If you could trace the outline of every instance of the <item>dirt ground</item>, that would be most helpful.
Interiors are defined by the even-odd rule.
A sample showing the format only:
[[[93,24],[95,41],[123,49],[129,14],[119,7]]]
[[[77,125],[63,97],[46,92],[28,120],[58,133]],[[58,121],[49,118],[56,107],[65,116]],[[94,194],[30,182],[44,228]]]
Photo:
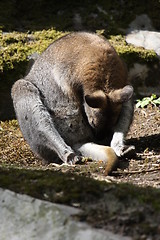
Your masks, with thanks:
[[[160,188],[160,108],[156,107],[149,106],[143,109],[138,108],[137,110],[135,107],[135,111],[133,123],[128,134],[128,144],[133,144],[136,148],[137,157],[128,161],[123,159],[120,162],[119,168],[112,179],[117,182],[131,182],[140,186],[150,186]]]
[[[100,162],[98,163],[87,162],[85,165],[77,165],[74,167],[61,166],[52,164],[44,165],[31,151],[28,145],[24,140],[20,131],[18,127],[17,121],[1,122],[0,129],[0,165],[7,166],[11,166],[28,168],[49,169],[61,170],[62,171],[77,172],[78,174],[90,176],[96,179],[100,180],[104,180],[108,182],[129,182],[141,186],[150,186],[160,188],[160,108],[151,105],[146,108],[135,108],[134,119],[131,127],[127,137],[127,144],[131,144],[135,145],[136,149],[137,156],[133,159],[120,159],[117,170],[113,172],[111,176],[104,176],[104,164]]]
[[[145,109],[135,108],[134,120],[127,137],[127,144],[135,144],[137,156],[133,159],[120,159],[117,170],[113,171],[111,176],[104,176],[105,166],[103,163],[87,162],[83,164],[78,164],[74,166],[58,165],[53,164],[45,165],[32,153],[28,145],[24,140],[20,131],[16,120],[0,122],[0,187],[7,188],[17,192],[28,194],[34,197],[53,202],[62,203],[82,209],[82,213],[75,218],[81,221],[85,221],[95,227],[110,230],[121,235],[130,236],[135,240],[159,240],[160,232],[160,136],[160,107],[149,106]]]

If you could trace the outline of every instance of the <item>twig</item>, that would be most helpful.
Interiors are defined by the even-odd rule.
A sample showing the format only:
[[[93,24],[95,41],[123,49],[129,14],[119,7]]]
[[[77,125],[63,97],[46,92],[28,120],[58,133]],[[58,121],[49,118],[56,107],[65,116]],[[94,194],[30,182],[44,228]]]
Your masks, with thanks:
[[[160,170],[160,166],[159,168],[153,169],[144,170],[130,171],[124,172],[126,171],[121,172],[115,171],[111,172],[114,174],[119,174],[124,175],[131,174],[144,173],[148,172],[159,171]]]

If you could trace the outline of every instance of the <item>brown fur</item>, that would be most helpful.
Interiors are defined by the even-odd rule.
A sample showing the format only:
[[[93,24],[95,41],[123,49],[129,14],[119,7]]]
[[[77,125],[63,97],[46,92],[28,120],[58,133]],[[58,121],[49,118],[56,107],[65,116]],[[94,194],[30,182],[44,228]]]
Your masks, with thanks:
[[[69,75],[73,75],[72,81],[71,85],[79,85],[83,84],[84,92],[85,95],[101,89],[107,94],[113,90],[122,88],[128,84],[127,77],[127,72],[126,68],[124,64],[118,55],[115,50],[106,39],[101,38],[95,34],[91,34],[82,32],[82,33],[75,34],[73,33],[66,36],[54,43],[54,51],[56,51],[57,62],[62,62],[69,66]],[[52,48],[44,52],[50,63],[53,59],[52,54]]]
[[[104,174],[107,175],[109,175],[116,167],[118,163],[118,158],[115,153],[113,149],[110,147],[105,147],[106,155],[108,156],[108,160],[106,166],[105,165],[105,170]]]
[[[90,110],[93,112],[92,120],[89,122],[96,121],[95,126],[102,124],[99,115],[103,112],[107,112],[107,117],[112,116],[110,120],[108,119],[107,123],[108,127],[116,123],[118,117],[121,110],[121,89],[128,84],[126,67],[114,49],[106,39],[101,38],[95,34],[90,34],[81,32],[83,33],[67,35],[64,42],[63,37],[60,45],[56,46],[56,52],[60,51],[62,55],[58,55],[58,61],[63,62],[67,59],[67,63],[69,67],[69,75],[72,74],[73,78],[71,84],[74,90],[74,94],[78,91],[79,87],[83,89],[83,95],[93,97],[100,90],[104,96],[100,99],[101,96],[97,94],[97,99],[95,96],[95,102],[100,103],[99,105]],[[62,54],[62,49],[64,49],[64,53]],[[71,96],[73,93],[71,91]],[[69,56],[70,58],[65,57]],[[87,116],[89,118],[91,117]]]
[[[85,111],[88,119],[91,126],[102,131],[104,127],[108,126],[108,128],[116,124],[119,115],[122,107],[121,94],[122,89],[128,84],[127,73],[125,65],[118,55],[114,48],[110,44],[107,40],[94,34],[84,32],[74,33],[64,36],[52,45],[42,54],[50,63],[54,62],[62,68],[68,82],[68,89],[64,85],[64,91],[68,91],[67,93],[69,97],[73,98],[73,96],[79,101],[81,106],[86,96],[92,98],[93,102],[100,103],[99,106],[92,108],[86,107]],[[98,91],[102,93],[98,98],[98,93],[95,101],[93,98]],[[103,118],[105,111],[107,119]],[[101,97],[103,93],[103,97]]]
[[[91,152],[90,149],[94,152],[93,157],[97,158],[102,154],[107,162],[106,173],[110,172],[117,160],[116,156],[122,156],[124,152],[124,147],[123,140],[131,122],[133,109],[130,101],[133,91],[132,87],[128,84],[126,67],[114,49],[107,40],[94,34],[83,32],[78,33],[72,33],[61,38],[50,45],[35,62],[26,76],[15,83],[12,89],[12,95],[15,109],[20,126],[24,136],[33,150],[41,157],[46,160],[55,160],[54,153],[64,162],[76,162],[80,157],[76,155],[80,152],[83,155],[81,151],[74,148],[74,144],[80,143],[81,147],[84,151],[84,155]],[[111,146],[113,150],[111,148],[99,145],[99,136],[104,140],[103,144],[106,144],[106,140],[110,131],[112,132]],[[84,144],[90,142],[95,142],[94,146]]]

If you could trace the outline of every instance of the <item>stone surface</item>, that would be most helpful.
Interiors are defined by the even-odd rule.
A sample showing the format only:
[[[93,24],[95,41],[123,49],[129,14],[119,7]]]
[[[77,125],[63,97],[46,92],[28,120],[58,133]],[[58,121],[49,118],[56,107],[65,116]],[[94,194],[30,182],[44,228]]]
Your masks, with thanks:
[[[135,95],[135,99],[136,98],[140,96],[143,97],[150,96],[154,93],[155,94],[158,96],[160,95],[160,63],[158,64],[153,65],[152,67],[147,65],[147,64],[134,63],[132,67],[130,68],[128,73],[129,77],[130,80],[134,88]]]
[[[156,52],[158,58],[160,58],[160,32],[155,32],[150,19],[146,14],[143,14],[139,16],[136,16],[135,20],[130,24],[128,30],[127,28],[126,42],[133,45],[138,47],[142,47],[148,50],[152,50]],[[160,60],[159,63],[152,65],[152,66],[146,63],[147,64],[134,63],[132,67],[130,67],[129,72],[129,78],[131,81],[133,85],[135,90],[136,96],[149,96],[154,93],[158,96],[160,95]]]
[[[114,234],[108,231],[100,230],[92,228],[87,224],[78,222],[73,219],[71,215],[76,215],[79,211],[78,209],[62,205],[52,203],[36,199],[25,195],[17,194],[11,191],[7,190],[0,189],[0,211],[1,215],[0,220],[0,239],[3,240],[52,240],[50,239],[59,240],[85,240],[83,239],[92,240],[129,240],[129,237],[123,237],[119,235]]]
[[[129,33],[135,30],[145,30],[152,31],[154,30],[151,19],[149,18],[147,14],[140,14],[142,15],[137,15],[135,19],[129,24],[129,28],[127,30],[128,34]]]
[[[143,47],[146,49],[153,50],[156,52],[159,57],[160,57],[160,34],[159,32],[143,30],[135,30],[137,31],[133,31],[129,34],[127,34],[126,39],[127,43],[134,44],[132,45]]]
[[[132,44],[135,46],[142,47],[149,50],[153,50],[158,54],[156,55],[160,56],[160,32],[158,32],[154,31],[154,29],[152,23],[150,19],[146,14],[141,14],[143,15],[136,16],[135,20],[131,22],[127,31],[126,39],[127,43]]]

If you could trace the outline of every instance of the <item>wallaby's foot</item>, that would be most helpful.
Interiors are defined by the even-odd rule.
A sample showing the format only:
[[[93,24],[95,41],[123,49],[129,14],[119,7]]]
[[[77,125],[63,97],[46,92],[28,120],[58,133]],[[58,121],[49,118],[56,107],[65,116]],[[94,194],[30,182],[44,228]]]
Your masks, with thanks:
[[[78,156],[74,153],[70,153],[67,158],[67,161],[64,163],[67,163],[69,165],[74,165],[74,164],[82,162],[82,158],[84,158],[82,156]]]

